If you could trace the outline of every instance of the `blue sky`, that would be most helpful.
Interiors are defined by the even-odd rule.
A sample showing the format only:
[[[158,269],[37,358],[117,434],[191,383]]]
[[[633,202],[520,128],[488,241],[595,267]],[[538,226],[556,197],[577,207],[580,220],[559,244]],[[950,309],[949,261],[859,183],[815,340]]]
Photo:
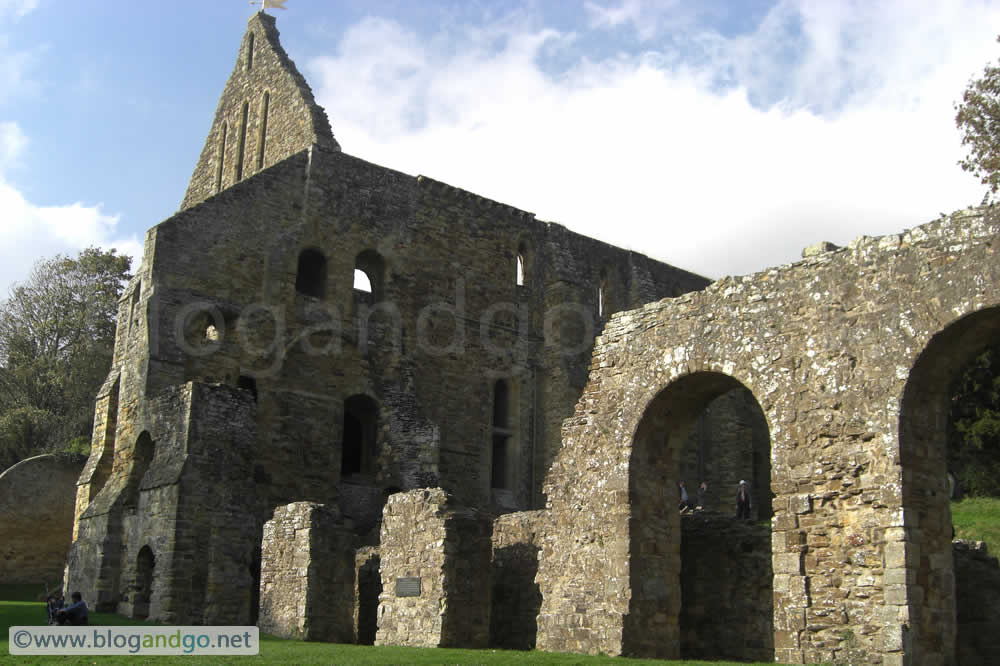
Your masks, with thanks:
[[[981,200],[984,189],[954,164],[962,156],[952,108],[970,77],[1000,55],[1000,3],[968,0],[857,2],[827,0],[503,2],[385,2],[287,0],[287,11],[268,10],[277,16],[282,43],[313,88],[345,152],[403,171],[430,176],[527,210],[549,220],[712,277],[748,273],[796,260],[804,246],[824,239],[843,245],[858,236],[894,233]],[[0,297],[41,257],[97,244],[138,253],[145,230],[177,210],[253,8],[242,0],[196,2],[0,0]]]

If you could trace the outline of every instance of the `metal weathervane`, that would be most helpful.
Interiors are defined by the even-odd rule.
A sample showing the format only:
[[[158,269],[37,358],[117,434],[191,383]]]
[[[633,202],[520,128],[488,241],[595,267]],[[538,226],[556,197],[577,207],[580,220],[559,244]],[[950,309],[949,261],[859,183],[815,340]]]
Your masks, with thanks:
[[[285,10],[287,9],[284,5],[287,0],[252,0],[248,3],[251,5],[260,5],[260,12],[268,8]]]

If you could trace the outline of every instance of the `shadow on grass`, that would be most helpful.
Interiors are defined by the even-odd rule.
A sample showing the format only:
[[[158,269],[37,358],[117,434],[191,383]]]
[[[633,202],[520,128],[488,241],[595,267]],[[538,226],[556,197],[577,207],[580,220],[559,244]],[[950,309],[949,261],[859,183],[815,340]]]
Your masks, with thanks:
[[[276,663],[314,665],[343,664],[500,664],[581,665],[612,664],[616,665],[653,664],[731,666],[738,666],[732,662],[669,661],[586,656],[573,654],[495,650],[473,650],[438,648],[409,648],[386,646],[380,647],[285,640],[262,634],[259,656],[141,656],[141,663],[214,664],[269,664]],[[9,626],[42,626],[46,624],[45,603],[30,601],[0,601],[0,663],[42,664],[55,663],[64,665],[119,664],[133,666],[137,663],[137,655],[93,656],[35,655],[20,657],[9,655]],[[138,621],[118,615],[105,613],[90,613],[90,626],[160,626],[155,623]]]

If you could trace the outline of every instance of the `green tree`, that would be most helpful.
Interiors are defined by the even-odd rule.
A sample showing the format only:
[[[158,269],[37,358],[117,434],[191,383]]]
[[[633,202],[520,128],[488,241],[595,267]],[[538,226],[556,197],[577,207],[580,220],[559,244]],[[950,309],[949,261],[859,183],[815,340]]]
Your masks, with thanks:
[[[109,368],[112,360],[118,299],[130,275],[131,257],[89,247],[74,258],[60,255],[37,263],[26,281],[13,287],[7,300],[0,302],[0,470],[27,456],[79,445],[80,438],[89,439],[93,418],[93,399]]]
[[[988,188],[987,199],[997,194],[1000,189],[1000,63],[986,65],[980,78],[972,78],[964,91],[961,103],[956,105],[956,124],[961,134],[961,143],[968,151],[966,157],[958,162],[962,169],[975,175]]]
[[[949,434],[949,468],[957,477],[964,491],[970,495],[987,496],[1000,496],[1000,346],[989,348],[977,356],[961,373],[952,388],[952,403]]]

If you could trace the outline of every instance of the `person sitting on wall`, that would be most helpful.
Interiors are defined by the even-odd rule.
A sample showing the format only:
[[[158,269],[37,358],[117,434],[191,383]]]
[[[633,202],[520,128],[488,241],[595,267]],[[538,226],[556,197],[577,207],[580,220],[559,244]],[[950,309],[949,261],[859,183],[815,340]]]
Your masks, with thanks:
[[[69,606],[63,609],[58,610],[56,615],[58,625],[83,626],[88,624],[88,609],[86,604],[82,599],[81,593],[77,591],[72,593],[71,598],[73,603]]]
[[[745,480],[740,480],[737,493],[737,519],[750,520],[751,504],[751,497],[750,492]]]

